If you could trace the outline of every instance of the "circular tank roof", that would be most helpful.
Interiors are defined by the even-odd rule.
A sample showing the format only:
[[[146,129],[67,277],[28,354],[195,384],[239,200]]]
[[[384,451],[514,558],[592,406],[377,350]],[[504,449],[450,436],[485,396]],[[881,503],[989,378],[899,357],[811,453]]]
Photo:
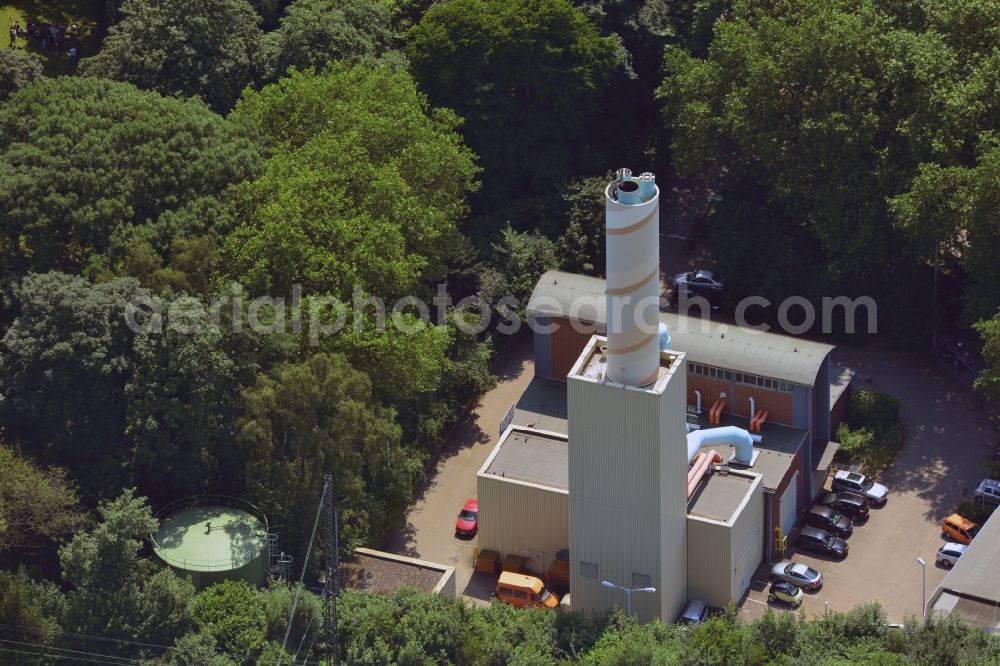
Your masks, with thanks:
[[[186,505],[171,511],[169,507],[160,513],[168,514],[161,518],[159,530],[152,536],[154,551],[166,563],[177,568],[192,571],[220,571],[238,569],[266,553],[266,521],[256,515],[251,504],[246,509],[222,504],[203,504],[191,501]]]

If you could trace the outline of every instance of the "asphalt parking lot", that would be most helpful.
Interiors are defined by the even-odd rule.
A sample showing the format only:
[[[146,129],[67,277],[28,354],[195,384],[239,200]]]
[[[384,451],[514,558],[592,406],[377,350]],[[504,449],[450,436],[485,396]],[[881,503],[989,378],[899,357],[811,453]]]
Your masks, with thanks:
[[[846,611],[866,601],[879,600],[885,608],[890,622],[901,622],[908,616],[920,616],[922,607],[921,567],[915,560],[920,556],[926,563],[926,596],[930,596],[947,572],[935,564],[935,554],[942,543],[940,523],[980,479],[992,447],[998,441],[996,429],[972,395],[931,358],[873,347],[837,349],[835,359],[857,370],[856,387],[888,392],[900,398],[906,438],[900,457],[878,479],[890,488],[888,502],[883,508],[873,508],[868,522],[854,526],[848,558],[839,562],[817,555],[795,552],[790,543],[787,559],[804,562],[824,574],[824,587],[816,593],[807,593],[801,608],[810,616],[823,614],[828,605],[829,611]],[[771,563],[761,566],[740,611],[747,619],[760,616],[767,606],[767,584]],[[788,608],[778,601],[772,605],[776,611]]]

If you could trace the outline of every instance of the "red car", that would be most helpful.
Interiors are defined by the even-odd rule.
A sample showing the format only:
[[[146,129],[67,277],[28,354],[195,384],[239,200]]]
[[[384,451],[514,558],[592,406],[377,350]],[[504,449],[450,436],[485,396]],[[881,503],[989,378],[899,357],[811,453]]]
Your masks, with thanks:
[[[456,534],[468,536],[473,536],[477,533],[478,525],[478,501],[475,497],[467,501],[458,516],[456,524]]]

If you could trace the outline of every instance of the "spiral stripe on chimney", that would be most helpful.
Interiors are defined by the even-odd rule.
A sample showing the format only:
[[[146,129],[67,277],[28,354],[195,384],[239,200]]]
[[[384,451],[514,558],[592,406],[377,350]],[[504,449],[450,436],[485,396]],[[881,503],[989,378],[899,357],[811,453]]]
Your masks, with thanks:
[[[653,174],[644,173],[634,178],[628,169],[619,169],[615,179],[606,189],[607,298],[607,340],[608,354],[607,377],[610,381],[631,386],[644,386],[656,380],[660,368],[659,339],[659,193]]]

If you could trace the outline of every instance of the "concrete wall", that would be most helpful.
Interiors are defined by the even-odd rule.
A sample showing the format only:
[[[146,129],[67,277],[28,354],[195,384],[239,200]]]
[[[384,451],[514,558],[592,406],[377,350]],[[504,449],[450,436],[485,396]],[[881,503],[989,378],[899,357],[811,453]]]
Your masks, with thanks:
[[[662,393],[589,380],[571,374],[568,381],[569,400],[570,526],[571,584],[573,609],[588,612],[624,605],[623,592],[600,586],[603,578],[619,585],[630,585],[634,574],[645,574],[658,593],[633,596],[633,611],[643,622],[657,616],[672,622],[686,603],[686,486],[685,369],[682,355],[671,365]],[[594,573],[584,564],[597,565]]]
[[[478,541],[480,548],[498,551],[502,558],[509,554],[528,556],[529,568],[540,576],[544,574],[558,551],[569,547],[569,496],[567,491],[489,475],[480,474],[477,479],[477,494],[479,502],[479,522]]]
[[[690,599],[701,599],[716,607],[722,608],[730,601],[738,601],[748,589],[754,573],[764,556],[764,495],[759,475],[755,479],[741,507],[732,518],[732,523],[691,515],[687,516],[687,527],[688,595]]]
[[[365,548],[357,548],[354,552],[368,557],[382,559],[420,568],[433,570],[441,572],[441,578],[431,592],[452,598],[456,597],[455,568],[449,565],[440,564],[396,554]]]

